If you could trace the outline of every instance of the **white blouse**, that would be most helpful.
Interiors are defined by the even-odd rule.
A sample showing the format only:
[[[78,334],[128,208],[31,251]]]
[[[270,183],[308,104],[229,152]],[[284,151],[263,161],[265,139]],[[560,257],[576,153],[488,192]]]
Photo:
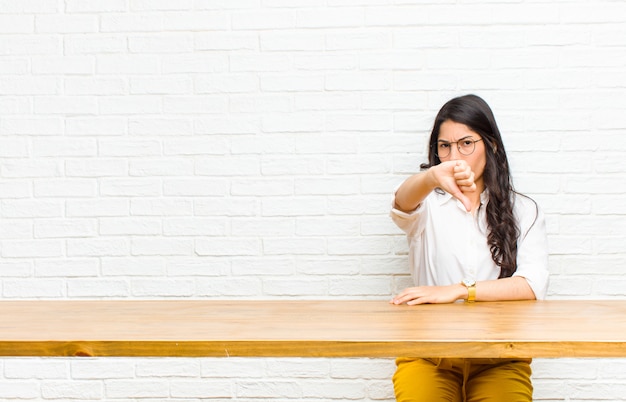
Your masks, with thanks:
[[[466,211],[462,203],[447,193],[438,190],[430,193],[415,211],[406,213],[394,208],[395,202],[395,191],[391,212],[392,219],[407,235],[409,246],[409,264],[411,275],[416,286],[440,286],[460,283],[464,279],[474,279],[478,281],[498,279],[500,268],[492,259],[487,239],[487,225],[485,209],[488,201],[488,191],[481,193],[481,205],[476,215]],[[545,298],[549,280],[547,239],[544,216],[534,201],[522,195],[515,194],[514,205],[514,216],[519,224],[520,234],[518,241],[517,269],[513,276],[525,277],[538,300]]]

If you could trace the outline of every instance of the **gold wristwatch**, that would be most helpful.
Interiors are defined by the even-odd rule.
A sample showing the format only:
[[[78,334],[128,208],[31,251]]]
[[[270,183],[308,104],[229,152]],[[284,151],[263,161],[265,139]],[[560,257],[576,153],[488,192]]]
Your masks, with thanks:
[[[468,298],[467,296],[466,302],[470,303],[475,301],[476,295],[476,281],[473,279],[465,279],[462,281],[462,285],[466,287],[468,291]]]

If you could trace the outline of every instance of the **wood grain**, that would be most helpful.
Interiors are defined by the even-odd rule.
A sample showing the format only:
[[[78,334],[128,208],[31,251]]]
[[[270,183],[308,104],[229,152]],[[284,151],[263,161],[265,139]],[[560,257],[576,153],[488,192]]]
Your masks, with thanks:
[[[233,357],[237,356],[282,357],[388,357],[407,356],[442,357],[626,357],[626,301],[536,301],[408,306],[395,306],[383,301],[207,301],[160,300],[154,301],[0,301],[0,356],[140,356]]]

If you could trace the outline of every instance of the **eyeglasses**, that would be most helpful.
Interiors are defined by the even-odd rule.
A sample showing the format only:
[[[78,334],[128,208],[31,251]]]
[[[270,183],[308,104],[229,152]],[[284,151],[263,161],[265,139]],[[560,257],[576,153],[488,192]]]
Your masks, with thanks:
[[[459,153],[465,156],[471,155],[475,150],[475,143],[483,140],[481,139],[476,140],[470,137],[467,137],[454,142],[439,140],[436,145],[436,155],[440,158],[445,158],[450,155],[451,149],[452,144],[456,144],[458,149]]]

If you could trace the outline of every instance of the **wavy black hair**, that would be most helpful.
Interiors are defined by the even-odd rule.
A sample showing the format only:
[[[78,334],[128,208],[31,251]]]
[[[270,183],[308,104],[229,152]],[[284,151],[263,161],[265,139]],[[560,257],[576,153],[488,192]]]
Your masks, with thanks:
[[[488,228],[488,243],[493,260],[500,268],[499,278],[510,277],[517,269],[517,240],[520,234],[520,230],[513,213],[514,191],[509,165],[502,138],[491,109],[483,99],[475,95],[470,94],[452,99],[442,106],[435,119],[429,142],[428,162],[421,165],[422,170],[442,163],[436,153],[441,124],[448,120],[465,125],[480,136],[485,144],[486,164],[483,175],[484,183],[489,195],[489,201],[486,208],[486,213]]]

